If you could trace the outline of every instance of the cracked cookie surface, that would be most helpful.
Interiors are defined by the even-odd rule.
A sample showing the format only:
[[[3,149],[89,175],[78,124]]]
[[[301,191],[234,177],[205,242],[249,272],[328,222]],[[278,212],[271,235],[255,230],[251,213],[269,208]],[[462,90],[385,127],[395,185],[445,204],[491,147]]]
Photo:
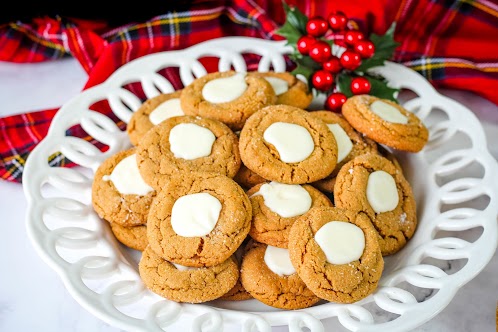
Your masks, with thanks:
[[[244,287],[253,297],[270,306],[282,309],[296,309],[307,308],[320,301],[320,298],[315,295],[306,285],[297,273],[282,276],[275,273],[266,265],[264,257],[267,245],[254,241],[250,241],[246,248],[246,252],[242,261],[241,276],[242,283]]]
[[[265,183],[261,183],[248,190],[247,194],[250,198],[252,209],[252,219],[251,228],[248,235],[255,240],[262,243],[282,248],[288,248],[288,237],[291,228],[296,219],[301,216],[289,217],[283,217],[266,206],[264,202],[264,197],[260,195],[253,196],[261,187]],[[329,198],[317,189],[310,185],[301,185],[309,194],[312,200],[310,209],[319,206],[334,206]]]
[[[161,189],[169,180],[174,175],[183,174],[187,174],[193,171],[207,172],[211,172],[233,177],[238,172],[241,162],[238,146],[238,138],[233,131],[224,124],[216,120],[184,115],[167,119],[151,129],[147,133],[142,139],[137,149],[137,159],[140,172],[147,183],[154,188]],[[214,134],[215,138],[209,155],[192,159],[177,158],[171,150],[171,145],[169,139],[171,131],[179,124],[193,124],[208,129]]]
[[[182,265],[196,267],[213,266],[224,261],[237,250],[248,234],[252,217],[251,205],[248,197],[242,188],[232,179],[222,175],[211,173],[198,173],[194,172],[176,176],[159,192],[151,207],[147,224],[147,237],[152,250],[168,261]],[[172,225],[172,210],[175,203],[181,197],[197,193],[208,193],[217,199],[221,204],[221,210],[215,226],[206,236],[182,236],[176,233]],[[195,210],[196,206],[191,207]]]
[[[201,303],[217,299],[233,288],[239,276],[238,266],[233,257],[231,257],[217,265],[210,267],[181,270],[171,263],[163,259],[152,250],[148,245],[143,252],[139,264],[139,273],[146,287],[155,293],[165,298],[176,302],[197,303]]]
[[[106,180],[111,174],[116,166],[124,159],[136,153],[136,148],[131,148],[116,153],[102,162],[95,173],[92,185],[92,206],[99,216],[111,223],[115,223],[127,227],[147,224],[147,217],[152,200],[156,195],[156,191],[152,191],[145,195],[125,194],[120,193],[114,184],[112,180]]]
[[[337,146],[333,135],[323,121],[311,115],[308,111],[288,105],[272,105],[258,111],[249,118],[241,131],[239,141],[239,148],[242,161],[249,169],[266,179],[288,184],[301,184],[313,182],[326,177],[333,171],[337,162]],[[264,138],[265,129],[278,122],[297,125],[306,129],[311,136],[314,146],[310,155],[303,161],[287,163],[281,160],[279,153],[273,144],[268,143]]]
[[[167,101],[173,99],[178,98],[183,90],[178,90],[171,93],[164,93],[152,98],[145,100],[144,102],[132,115],[126,129],[131,142],[134,146],[138,146],[141,139],[154,125],[150,119],[150,115],[158,106]]]
[[[147,238],[147,234],[146,225],[133,226],[129,227],[122,226],[116,223],[112,223],[110,224],[112,232],[118,241],[124,245],[128,247],[136,250],[143,251],[148,243]]]
[[[375,141],[398,150],[413,152],[418,152],[424,147],[428,140],[429,133],[427,129],[420,119],[414,114],[395,102],[369,95],[356,95],[347,99],[342,108],[342,114],[355,129]],[[381,101],[397,109],[399,113],[406,117],[408,122],[406,124],[387,121],[382,118],[371,110],[371,105],[377,101]]]
[[[337,207],[355,211],[365,215],[370,219],[378,234],[380,247],[384,256],[394,254],[404,247],[409,239],[413,236],[417,226],[416,204],[411,186],[405,178],[401,170],[396,167],[391,161],[380,155],[370,154],[356,157],[345,165],[338,174],[334,190],[334,202]],[[382,171],[386,172],[392,176],[395,182],[398,196],[398,204],[393,210],[380,213],[376,213],[367,199],[366,191],[369,175],[376,171]]]
[[[181,105],[185,114],[204,117],[218,120],[226,124],[233,130],[240,130],[249,116],[265,106],[275,104],[277,97],[270,83],[263,79],[255,76],[246,75],[245,80],[247,84],[247,88],[242,95],[232,101],[219,103],[211,103],[204,98],[202,92],[205,85],[209,82],[216,79],[230,77],[237,73],[234,71],[209,73],[195,80],[184,88],[184,92],[181,96]]]
[[[329,111],[321,110],[310,112],[310,114],[323,120],[327,125],[334,124],[340,125],[350,139],[352,144],[352,148],[348,155],[343,158],[340,162],[338,162],[331,174],[325,178],[314,182],[313,185],[324,192],[333,193],[333,190],[335,182],[335,178],[342,166],[350,160],[359,155],[369,153],[377,153],[377,143],[370,139],[365,137],[355,130],[343,116]]]
[[[288,90],[280,94],[277,94],[277,100],[275,104],[283,104],[293,106],[304,109],[308,108],[312,102],[313,96],[312,92],[308,88],[307,84],[300,80],[294,75],[289,72],[276,72],[272,71],[266,72],[249,72],[248,75],[250,76],[254,76],[263,78],[267,77],[271,77],[283,80],[288,84]]]
[[[320,298],[333,302],[342,303],[353,303],[368,296],[376,289],[384,267],[384,263],[378,241],[378,236],[369,219],[364,215],[347,210],[330,207],[320,207],[312,210],[307,214],[297,220],[292,227],[289,238],[289,250],[290,258],[299,275],[309,289]],[[336,221],[354,224],[362,230],[365,238],[365,246],[362,254],[359,259],[346,264],[332,264],[327,261],[326,255],[314,238],[319,229],[331,221]]]

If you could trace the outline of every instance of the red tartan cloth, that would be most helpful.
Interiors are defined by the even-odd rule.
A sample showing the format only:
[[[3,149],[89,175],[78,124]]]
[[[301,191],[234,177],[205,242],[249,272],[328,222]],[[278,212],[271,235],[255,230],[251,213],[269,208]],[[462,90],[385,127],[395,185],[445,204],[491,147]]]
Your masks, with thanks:
[[[13,22],[0,26],[0,60],[14,62],[34,62],[49,61],[68,56],[76,58],[89,75],[85,89],[101,83],[119,67],[134,59],[150,53],[184,48],[206,40],[230,35],[247,36],[269,39],[283,39],[273,32],[286,21],[281,0],[254,0],[250,1],[232,0],[228,1],[193,1],[188,10],[159,13],[148,21],[117,27],[107,26],[105,22],[94,22],[66,17],[39,17],[27,22]],[[394,36],[400,44],[392,60],[404,64],[421,73],[437,88],[451,88],[473,91],[498,104],[498,42],[498,3],[485,0],[476,1],[456,0],[451,1],[373,0],[368,2],[355,0],[321,1],[306,0],[302,1],[288,0],[287,4],[296,6],[309,17],[317,15],[325,16],[333,10],[341,10],[358,23],[361,30],[368,35],[372,33],[383,34],[393,21],[398,22]],[[46,134],[52,118],[57,110],[44,110],[0,118],[0,174],[2,179],[21,183],[24,163],[30,152]],[[56,154],[50,160],[50,164],[62,166],[69,162]],[[176,71],[166,73],[172,82],[179,82]],[[75,129],[69,134],[81,137],[85,135],[81,130]]]

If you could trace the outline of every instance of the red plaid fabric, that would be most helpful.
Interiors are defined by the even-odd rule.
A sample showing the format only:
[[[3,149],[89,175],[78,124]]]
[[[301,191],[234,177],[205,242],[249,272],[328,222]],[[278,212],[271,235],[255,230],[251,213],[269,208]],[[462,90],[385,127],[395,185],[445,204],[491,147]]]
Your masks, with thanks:
[[[76,58],[90,76],[84,90],[106,80],[111,73],[124,64],[146,54],[169,50],[181,49],[206,40],[231,35],[248,36],[269,39],[282,39],[273,32],[286,21],[281,0],[232,0],[228,1],[193,1],[189,10],[161,13],[145,22],[113,28],[100,23],[61,17],[50,17],[36,18],[29,22],[14,22],[0,26],[0,60],[14,62],[33,62],[48,61],[68,56]],[[378,0],[366,2],[358,0],[318,1],[306,0],[288,0],[287,4],[296,6],[309,17],[317,15],[324,16],[334,10],[341,10],[357,22],[362,32],[383,34],[393,21],[398,22],[394,38],[401,43],[392,60],[402,63],[421,73],[436,87],[452,88],[473,91],[498,104],[498,96],[495,92],[498,88],[498,44],[495,40],[498,35],[498,3],[485,0],[474,1],[460,0],[446,1]],[[52,118],[57,110],[46,110],[0,118],[0,175],[2,179],[21,183],[24,163],[29,153],[46,134]],[[71,165],[69,161],[56,153],[49,161],[55,166]],[[177,72],[170,70],[164,72],[176,88],[181,88]],[[76,128],[68,134],[92,140],[81,129]],[[250,69],[257,59],[249,57],[247,61]],[[207,62],[208,71],[215,69],[212,62]],[[99,110],[109,115],[107,107],[103,106]],[[121,127],[125,125],[116,120]]]

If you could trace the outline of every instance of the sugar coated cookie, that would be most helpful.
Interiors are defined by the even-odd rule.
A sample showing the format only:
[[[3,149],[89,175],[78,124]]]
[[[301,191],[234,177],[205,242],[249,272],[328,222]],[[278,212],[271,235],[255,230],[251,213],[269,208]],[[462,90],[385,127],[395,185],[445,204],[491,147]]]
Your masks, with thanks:
[[[401,172],[392,162],[378,154],[365,154],[357,157],[345,164],[337,176],[334,192],[334,202],[336,207],[351,210],[366,215],[372,222],[378,234],[380,247],[384,256],[396,253],[405,246],[407,242],[413,235],[417,226],[416,202],[410,185]]]
[[[294,75],[289,72],[276,72],[272,71],[266,72],[256,72],[249,72],[248,75],[264,78],[271,84],[277,96],[276,104],[283,104],[293,106],[304,109],[308,108],[312,101],[313,95],[307,84],[300,80]]]
[[[419,118],[414,114],[395,102],[369,95],[356,95],[347,99],[342,108],[342,114],[356,130],[364,134],[368,137],[377,142],[396,149],[411,152],[418,152],[424,147],[428,140],[428,130]]]
[[[246,73],[238,73],[234,71],[227,71],[225,72],[216,72],[207,74],[195,80],[183,89],[184,91],[181,96],[181,105],[186,114],[195,116],[199,116],[218,120],[226,124],[233,130],[240,130],[248,117],[258,110],[269,105],[275,104],[277,97],[270,83],[264,79],[256,76],[251,76]]]
[[[363,214],[352,211],[329,207],[322,207],[314,209],[297,220],[292,227],[289,238],[289,252],[291,261],[297,272],[309,289],[320,298],[337,303],[351,303],[356,302],[366,297],[376,289],[384,267],[383,259],[377,238],[378,236],[368,217]]]
[[[167,119],[147,132],[137,149],[137,158],[140,172],[147,183],[160,190],[173,175],[187,173],[194,171],[212,172],[232,177],[238,172],[241,162],[238,145],[238,137],[224,124],[216,120],[184,115]]]
[[[226,260],[212,267],[196,268],[187,267],[172,263],[165,260],[155,253],[150,246],[147,246],[143,252],[139,264],[139,274],[145,285],[149,289],[153,292],[165,298],[176,302],[197,303],[201,303],[213,300],[218,298],[232,289],[239,277],[239,270],[236,262],[234,258],[230,257]]]
[[[253,297],[270,306],[282,309],[299,309],[309,307],[316,303],[320,300],[305,284],[296,272],[290,260],[288,250],[286,249],[269,246],[255,241],[250,241],[242,262],[241,275],[242,285]]]
[[[118,241],[127,247],[137,250],[142,251],[144,250],[148,243],[146,225],[143,225],[127,227],[116,223],[112,223],[110,224],[112,232]]]
[[[301,184],[313,182],[328,176],[333,170],[337,162],[337,147],[334,136],[325,123],[321,120],[311,115],[308,111],[288,105],[273,105],[261,109],[250,117],[241,131],[239,141],[239,146],[242,162],[247,167],[264,178],[273,181],[290,184]]]
[[[132,115],[126,129],[131,142],[135,146],[137,146],[139,142],[149,129],[170,117],[185,115],[181,107],[179,97],[182,90],[178,90],[171,93],[163,93],[155,97],[146,100]]]
[[[109,157],[100,165],[95,173],[92,185],[92,204],[94,209],[100,217],[110,222],[128,227],[132,226],[143,225],[147,223],[147,217],[151,203],[156,194],[155,190],[145,182],[139,171],[136,156],[136,148],[133,148],[121,151]]]
[[[147,224],[147,235],[151,248],[162,257],[170,262],[193,267],[213,266],[224,261],[237,250],[248,234],[252,217],[252,212],[249,198],[241,187],[233,180],[223,175],[212,173],[188,173],[173,178],[158,194],[151,207]]]
[[[311,112],[310,114],[324,121],[332,132],[338,146],[338,162],[331,174],[325,178],[313,183],[313,185],[324,192],[333,193],[335,178],[341,167],[351,159],[359,155],[367,153],[377,153],[377,143],[357,132],[342,115],[332,112],[324,110],[320,110]]]
[[[297,218],[307,213],[311,209],[318,206],[332,206],[332,203],[327,196],[312,186],[307,184],[299,185],[284,184],[276,182],[265,182],[252,187],[247,193],[251,201],[253,217],[249,234],[250,237],[262,243],[283,248],[287,248],[288,244],[288,236],[292,225]]]

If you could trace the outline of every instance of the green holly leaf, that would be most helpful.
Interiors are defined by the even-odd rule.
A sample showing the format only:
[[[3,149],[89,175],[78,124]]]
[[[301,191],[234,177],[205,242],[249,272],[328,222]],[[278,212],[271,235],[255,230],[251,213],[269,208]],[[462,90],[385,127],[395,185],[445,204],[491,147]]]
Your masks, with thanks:
[[[370,34],[370,39],[375,46],[375,53],[371,58],[363,60],[361,64],[354,72],[363,73],[369,69],[378,66],[384,65],[384,61],[391,59],[397,46],[400,44],[394,40],[394,33],[396,25],[394,21],[384,35],[378,35],[374,33]]]
[[[370,82],[371,86],[370,96],[371,95],[375,96],[379,98],[386,99],[399,103],[396,96],[400,89],[389,87],[388,82],[385,78],[381,77],[366,76]]]
[[[277,29],[275,33],[283,37],[287,40],[287,45],[292,45],[295,49],[298,39],[302,36],[300,33],[293,25],[288,22],[287,22],[283,25],[278,29]]]
[[[282,1],[283,7],[286,14],[286,23],[288,23],[291,25],[302,35],[306,34],[306,25],[308,21],[308,17],[301,12],[297,7],[291,7],[284,1]]]
[[[348,74],[344,73],[340,73],[337,78],[337,85],[340,91],[341,92],[345,94],[348,98],[352,96],[354,95],[352,94],[350,86],[351,86],[351,82],[353,77]]]
[[[322,67],[319,64],[313,60],[308,56],[304,56],[299,53],[289,54],[289,57],[297,66],[291,73],[295,76],[299,74],[303,75],[306,79],[308,83],[308,86],[312,86],[311,83],[311,78],[315,71],[316,71]]]

